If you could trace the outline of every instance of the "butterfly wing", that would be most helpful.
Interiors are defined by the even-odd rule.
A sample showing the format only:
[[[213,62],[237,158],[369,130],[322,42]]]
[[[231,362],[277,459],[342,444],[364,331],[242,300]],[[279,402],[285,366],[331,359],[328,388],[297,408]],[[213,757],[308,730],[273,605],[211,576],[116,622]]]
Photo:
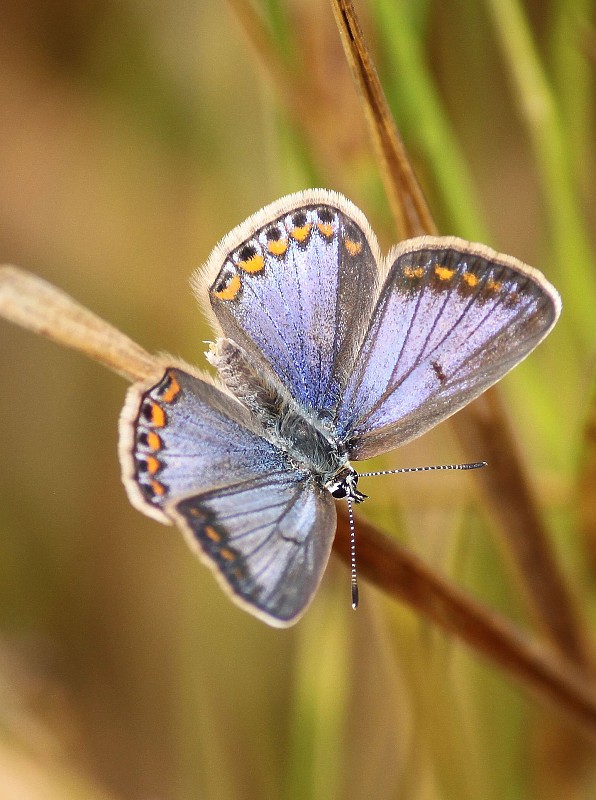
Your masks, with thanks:
[[[270,624],[281,626],[293,623],[304,611],[319,584],[329,556],[335,530],[335,507],[329,492],[315,482],[307,471],[295,469],[281,450],[259,434],[245,408],[214,385],[177,368],[168,368],[157,383],[131,387],[120,422],[120,451],[123,479],[132,504],[162,522],[176,522],[235,601]]]
[[[170,508],[173,517],[215,572],[224,588],[238,604],[270,624],[281,627],[295,623],[306,609],[320,582],[329,557],[336,524],[335,506],[329,492],[309,479],[305,472],[279,472],[264,474],[214,491],[187,497]]]
[[[350,458],[364,459],[389,450],[423,433],[461,408],[493,384],[530,353],[552,328],[560,312],[560,299],[556,291],[539,272],[510,257],[499,254],[484,246],[453,238],[422,237],[405,242],[390,255],[392,264],[376,305],[366,337],[356,360],[337,415],[337,426],[341,437],[347,440]]]
[[[258,365],[283,384],[299,405],[322,414],[336,406],[347,377],[347,368],[352,362],[367,326],[378,291],[378,243],[363,214],[346,199],[335,193],[323,190],[310,190],[288,196],[265,208],[228,234],[215,249],[206,265],[194,278],[193,284],[202,305],[210,304],[215,318],[225,335],[245,349]]]

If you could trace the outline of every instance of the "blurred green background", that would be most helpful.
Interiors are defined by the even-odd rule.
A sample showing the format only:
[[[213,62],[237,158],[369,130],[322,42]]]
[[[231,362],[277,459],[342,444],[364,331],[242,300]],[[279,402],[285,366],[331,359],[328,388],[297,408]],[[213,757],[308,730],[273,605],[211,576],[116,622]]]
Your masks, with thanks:
[[[348,570],[334,558],[312,608],[296,628],[273,631],[233,606],[176,533],[130,508],[118,475],[117,422],[126,387],[122,380],[75,354],[0,322],[2,457],[0,480],[0,798],[148,798],[155,799],[310,798],[507,799],[596,797],[594,752],[579,754],[564,724],[480,658],[362,581],[360,610],[350,609]],[[308,102],[307,121],[292,94],[274,89],[275,71],[260,63],[232,6],[217,0],[88,0],[4,1],[0,8],[0,259],[26,267],[61,287],[148,349],[168,351],[202,367],[208,329],[187,285],[190,274],[228,230],[265,204],[288,192],[319,184],[343,192],[364,210],[386,250],[396,237],[332,14],[326,0],[255,1],[274,46]],[[542,269],[563,293],[564,317],[546,344],[502,383],[508,411],[561,561],[588,629],[595,616],[596,531],[590,522],[594,461],[595,272],[591,249],[595,231],[594,84],[596,41],[593,5],[585,0],[531,1],[521,7],[544,70],[535,83],[510,1],[370,2],[357,4],[383,83],[443,233],[479,238]],[[371,498],[361,511],[487,603],[523,625],[529,625],[522,595],[475,494],[473,478],[454,474],[381,478],[365,487]],[[448,424],[379,462],[384,468],[458,461],[462,456]],[[503,41],[519,48],[508,55]]]

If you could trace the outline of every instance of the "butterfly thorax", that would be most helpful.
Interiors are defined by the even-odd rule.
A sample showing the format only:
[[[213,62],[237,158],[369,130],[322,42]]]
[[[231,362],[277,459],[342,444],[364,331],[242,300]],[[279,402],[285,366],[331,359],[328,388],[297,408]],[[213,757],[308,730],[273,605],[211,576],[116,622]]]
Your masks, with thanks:
[[[232,339],[220,338],[210,346],[207,357],[211,364],[216,367],[222,381],[238,400],[252,412],[255,422],[262,430],[262,434],[286,453],[294,466],[308,471],[336,497],[350,497],[359,503],[365,497],[356,490],[357,473],[349,464],[345,446],[333,433],[330,425],[319,416],[301,407],[277,381],[257,368],[247,352]]]

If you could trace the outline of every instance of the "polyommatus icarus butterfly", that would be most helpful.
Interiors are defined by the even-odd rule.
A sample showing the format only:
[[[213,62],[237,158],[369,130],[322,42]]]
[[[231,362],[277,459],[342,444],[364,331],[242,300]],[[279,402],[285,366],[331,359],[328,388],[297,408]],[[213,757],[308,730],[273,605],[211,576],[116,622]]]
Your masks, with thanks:
[[[308,190],[279,199],[238,226],[217,245],[205,266],[193,278],[193,287],[220,334],[206,356],[218,373],[218,380],[172,362],[157,384],[136,384],[130,389],[120,422],[120,454],[124,482],[133,505],[161,522],[176,522],[237,603],[271,625],[288,626],[302,615],[318,587],[330,553],[337,522],[333,496],[361,500],[357,473],[349,462],[369,458],[409,441],[459,410],[522,360],[550,332],[560,312],[560,296],[539,272],[513,258],[456,238],[422,237],[402,242],[383,258],[375,236],[363,214],[343,196],[324,190]]]

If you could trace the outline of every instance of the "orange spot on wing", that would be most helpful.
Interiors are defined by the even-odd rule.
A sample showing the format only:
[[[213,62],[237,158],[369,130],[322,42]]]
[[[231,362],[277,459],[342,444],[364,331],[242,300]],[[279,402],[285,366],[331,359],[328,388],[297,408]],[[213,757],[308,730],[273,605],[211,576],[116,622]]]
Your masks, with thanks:
[[[160,497],[164,496],[166,492],[165,486],[156,480],[151,480],[150,485],[152,490],[154,494]]]
[[[268,250],[272,255],[279,256],[283,255],[286,251],[288,247],[288,241],[285,239],[279,239],[277,240],[269,241],[267,245]]]
[[[309,222],[304,225],[295,227],[290,231],[290,235],[297,241],[301,242],[305,241],[309,234],[312,226]]]
[[[354,241],[349,239],[345,239],[344,243],[347,251],[351,256],[355,256],[361,253],[362,249],[362,243]]]
[[[254,273],[258,272],[262,270],[264,266],[264,259],[262,255],[256,254],[245,260],[238,261],[237,266],[244,271],[248,273]]]
[[[151,475],[155,475],[159,470],[161,465],[158,459],[153,456],[147,456],[146,461],[148,471]]]
[[[317,223],[317,227],[321,234],[327,238],[330,238],[333,234],[333,225],[328,223],[322,223]]]
[[[434,271],[436,276],[442,281],[447,281],[451,279],[455,273],[455,269],[451,269],[440,265],[436,265]]]
[[[222,558],[223,558],[228,561],[232,562],[236,560],[236,554],[231,550],[227,548],[223,548],[219,551]]]
[[[235,298],[240,290],[241,284],[240,275],[234,274],[221,289],[213,291],[213,295],[219,299],[227,301]]]
[[[495,293],[501,290],[502,288],[502,283],[498,281],[495,281],[491,279],[487,281],[486,285],[486,289],[490,292],[495,292]]]
[[[151,431],[147,433],[147,443],[150,448],[155,451],[162,449],[162,443],[161,439],[157,433]]]
[[[404,269],[404,277],[412,279],[421,279],[424,275],[424,268],[420,266],[416,267],[406,266]]]
[[[477,286],[479,280],[477,276],[472,273],[462,273],[462,279],[470,288]]]
[[[207,537],[216,543],[220,542],[222,538],[221,536],[212,526],[206,525],[204,528],[204,532]]]
[[[174,375],[172,372],[168,372],[168,377],[169,381],[167,386],[161,396],[164,402],[171,403],[175,398],[181,391],[181,388]]]
[[[160,428],[165,426],[166,420],[165,411],[159,404],[155,402],[151,402],[150,410],[151,414],[150,422],[156,427]]]

